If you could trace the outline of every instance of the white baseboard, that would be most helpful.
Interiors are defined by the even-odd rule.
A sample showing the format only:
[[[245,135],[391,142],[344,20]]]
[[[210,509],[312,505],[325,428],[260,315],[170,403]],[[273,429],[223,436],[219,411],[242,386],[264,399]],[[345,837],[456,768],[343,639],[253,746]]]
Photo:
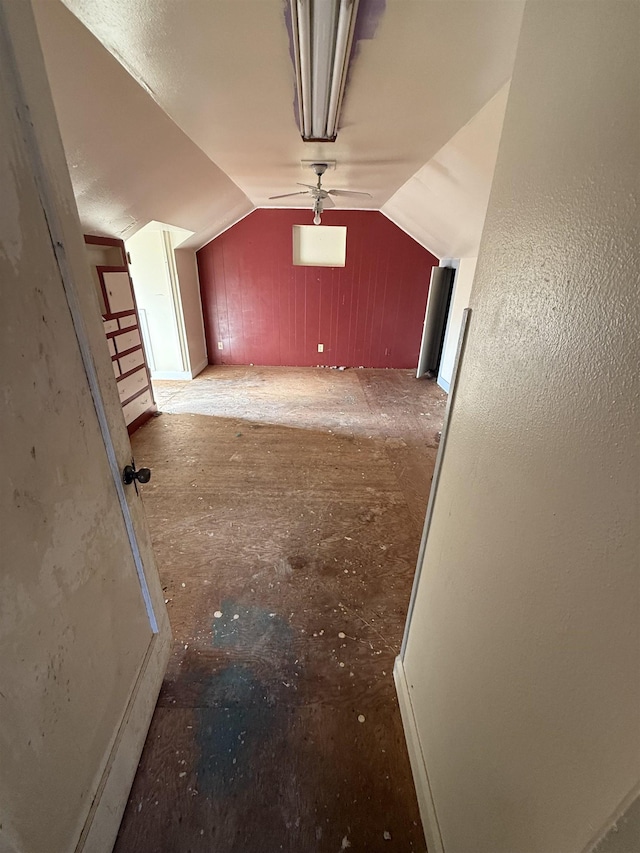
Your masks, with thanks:
[[[171,650],[171,635],[167,621],[159,633],[153,636],[126,711],[113,745],[107,765],[76,849],[76,853],[111,853],[126,805],[153,714]]]
[[[398,656],[395,661],[393,673],[405,735],[414,781],[416,792],[428,853],[445,853],[436,815],[426,767],[414,715],[402,659]]]
[[[152,380],[188,381],[194,378],[208,366],[208,360],[204,359],[194,370],[184,371],[151,371],[151,376]]]
[[[191,371],[151,371],[151,380],[171,380],[182,381],[189,380],[193,377]]]

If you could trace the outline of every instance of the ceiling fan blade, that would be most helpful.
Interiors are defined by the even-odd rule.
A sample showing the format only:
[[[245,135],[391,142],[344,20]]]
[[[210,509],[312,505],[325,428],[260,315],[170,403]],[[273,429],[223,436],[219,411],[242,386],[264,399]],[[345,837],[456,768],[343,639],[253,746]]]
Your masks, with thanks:
[[[269,200],[273,200],[295,196],[305,195],[309,194],[305,191],[300,191],[298,192],[290,193],[269,197]]]
[[[340,190],[332,189],[327,191],[331,195],[338,197],[363,196],[371,198],[372,196],[369,192],[360,192],[348,190]]]
[[[335,204],[331,198],[327,197],[322,200],[322,204],[324,209],[329,209],[335,207]]]
[[[306,187],[311,190],[316,190],[317,188],[317,186],[315,185],[311,185],[299,182],[296,182],[296,184],[302,186]]]

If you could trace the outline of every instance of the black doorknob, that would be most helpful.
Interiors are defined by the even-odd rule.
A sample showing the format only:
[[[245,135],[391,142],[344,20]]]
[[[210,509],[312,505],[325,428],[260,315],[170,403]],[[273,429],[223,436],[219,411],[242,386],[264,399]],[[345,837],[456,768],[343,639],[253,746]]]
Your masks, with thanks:
[[[124,484],[128,485],[135,481],[144,484],[148,483],[151,477],[151,473],[150,469],[144,467],[138,470],[135,469],[135,464],[132,459],[132,465],[126,465],[123,470],[123,480]]]

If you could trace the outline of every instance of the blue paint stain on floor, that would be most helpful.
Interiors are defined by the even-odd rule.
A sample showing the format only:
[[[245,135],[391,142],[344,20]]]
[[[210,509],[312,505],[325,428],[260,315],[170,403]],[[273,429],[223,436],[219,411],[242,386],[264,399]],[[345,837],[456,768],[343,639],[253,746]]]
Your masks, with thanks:
[[[274,740],[285,729],[288,712],[282,694],[293,688],[298,661],[294,660],[293,633],[289,624],[275,613],[242,604],[233,599],[225,599],[220,606],[221,616],[212,618],[212,648],[227,652],[230,661],[209,675],[201,684],[196,713],[196,738],[199,751],[197,766],[198,790],[201,795],[216,797],[230,797],[254,783],[255,769],[263,753],[271,751]]]
[[[256,753],[269,738],[277,722],[277,707],[270,699],[266,686],[252,671],[250,667],[240,664],[231,664],[213,675],[204,690],[203,699],[207,706],[196,709],[196,737],[199,750],[199,756],[196,768],[199,792],[205,796],[228,797],[252,784],[252,766]]]

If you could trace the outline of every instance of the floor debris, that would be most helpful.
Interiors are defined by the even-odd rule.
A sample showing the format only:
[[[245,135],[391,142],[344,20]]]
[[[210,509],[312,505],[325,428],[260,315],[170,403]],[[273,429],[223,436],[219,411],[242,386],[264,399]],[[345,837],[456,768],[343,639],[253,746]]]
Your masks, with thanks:
[[[172,416],[150,421],[132,436],[136,460],[154,470],[154,487],[141,489],[176,642],[113,853],[169,853],[188,849],[194,853],[336,852],[343,840],[366,853],[390,849],[382,830],[393,825],[393,849],[426,853],[393,680],[379,674],[390,673],[400,648],[437,446],[433,433],[440,427],[447,397],[432,383],[417,383],[412,371],[209,367],[193,381],[155,383],[158,402]],[[158,804],[154,809],[136,810],[141,801]]]

